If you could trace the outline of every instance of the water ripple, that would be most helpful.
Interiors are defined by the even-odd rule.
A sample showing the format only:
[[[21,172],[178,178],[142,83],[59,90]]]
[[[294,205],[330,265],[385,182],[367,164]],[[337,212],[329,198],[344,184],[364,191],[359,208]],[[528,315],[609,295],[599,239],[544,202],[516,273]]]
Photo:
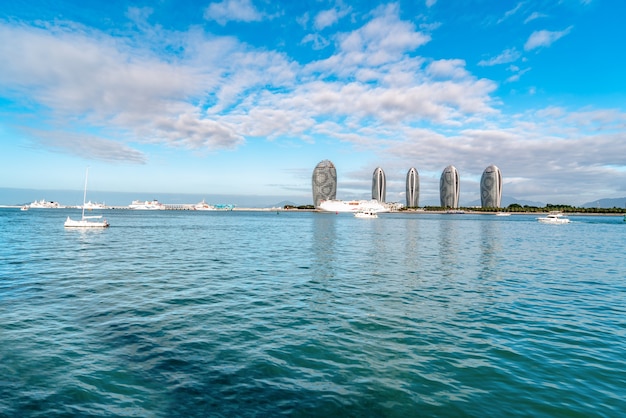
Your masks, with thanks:
[[[626,380],[626,346],[625,269],[620,248],[622,225],[609,219],[586,218],[561,228],[546,229],[531,217],[513,216],[504,220],[486,216],[384,215],[375,222],[362,222],[349,216],[309,213],[144,213],[117,211],[109,216],[113,226],[105,231],[66,231],[61,227],[67,211],[0,211],[0,327],[0,416],[130,416],[153,417],[186,416],[503,416],[551,416],[618,417],[626,408],[622,393]]]

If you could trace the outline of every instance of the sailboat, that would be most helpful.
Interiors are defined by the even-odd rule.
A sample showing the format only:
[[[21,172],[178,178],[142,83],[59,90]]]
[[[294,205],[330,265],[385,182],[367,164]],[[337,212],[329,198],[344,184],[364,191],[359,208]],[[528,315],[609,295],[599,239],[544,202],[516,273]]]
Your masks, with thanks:
[[[68,216],[64,224],[65,228],[104,228],[109,227],[109,222],[105,219],[98,221],[92,221],[88,219],[101,219],[103,216],[85,216],[85,205],[87,185],[88,173],[88,167],[86,171],[85,181],[83,201],[82,210],[82,216],[81,220],[73,220]]]

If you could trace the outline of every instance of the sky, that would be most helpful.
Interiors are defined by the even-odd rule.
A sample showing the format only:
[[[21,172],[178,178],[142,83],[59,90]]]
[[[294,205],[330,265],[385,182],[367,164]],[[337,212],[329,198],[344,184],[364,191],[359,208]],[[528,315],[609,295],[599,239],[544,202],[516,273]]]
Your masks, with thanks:
[[[98,192],[150,193],[153,198],[169,193],[232,196],[266,197],[270,205],[278,197],[300,204],[311,204],[311,174],[319,161],[332,160],[338,172],[337,199],[371,198],[372,171],[381,166],[387,176],[387,201],[404,202],[406,172],[413,166],[420,175],[420,204],[439,202],[439,179],[444,168],[453,164],[460,174],[461,203],[478,200],[481,172],[493,163],[503,174],[503,195],[521,200],[577,205],[598,199],[626,196],[626,24],[626,2],[603,0],[401,0],[396,2],[303,0],[137,1],[16,0],[0,2],[0,189],[83,190],[85,171],[89,166],[89,196],[98,201]]]

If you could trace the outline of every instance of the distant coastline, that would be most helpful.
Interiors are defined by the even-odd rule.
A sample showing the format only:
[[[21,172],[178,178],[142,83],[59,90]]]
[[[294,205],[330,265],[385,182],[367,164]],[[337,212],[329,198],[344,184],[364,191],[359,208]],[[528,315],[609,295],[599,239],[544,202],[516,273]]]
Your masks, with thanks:
[[[463,209],[462,213],[451,213],[446,210],[406,210],[387,212],[384,215],[411,214],[417,215],[422,214],[450,215],[450,217],[469,215],[481,215],[494,216],[503,211],[488,211]],[[306,208],[301,209],[295,208],[267,207],[235,207],[228,210],[214,210],[214,212],[223,212],[227,211],[242,212],[290,212],[294,213],[301,212],[315,212],[324,214],[335,215],[335,213],[331,212],[322,211],[318,209]],[[626,215],[626,208],[619,212],[608,212],[614,208],[606,208],[606,212],[602,212],[602,207],[595,212],[584,212],[580,211],[572,212],[563,212],[570,216],[609,216],[620,217]],[[549,213],[551,210],[540,210],[536,211],[526,211],[506,212],[513,216],[518,215],[537,215]],[[163,211],[188,211],[192,212],[197,211],[190,205],[173,205]],[[108,211],[123,210],[149,212],[130,208],[127,206],[110,206],[105,209],[100,209],[97,211]],[[62,208],[33,209],[36,210],[42,210],[57,211],[65,209],[68,210],[77,210],[81,208],[80,206],[66,206]],[[19,209],[24,205],[0,205],[0,209]]]

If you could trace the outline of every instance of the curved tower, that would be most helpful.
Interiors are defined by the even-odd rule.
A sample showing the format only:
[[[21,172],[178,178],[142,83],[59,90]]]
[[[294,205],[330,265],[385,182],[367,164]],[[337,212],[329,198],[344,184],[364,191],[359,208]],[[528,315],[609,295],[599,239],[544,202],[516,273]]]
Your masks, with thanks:
[[[407,207],[419,207],[419,174],[415,168],[410,168],[407,174],[406,181],[406,203]]]
[[[440,202],[441,207],[458,208],[459,204],[460,185],[459,174],[457,170],[454,166],[450,165],[443,170],[440,180]]]
[[[337,178],[336,170],[334,164],[329,160],[324,160],[317,164],[317,165],[313,171],[312,178],[312,190],[314,206],[317,208],[322,200],[332,200],[336,198]]]
[[[373,174],[372,183],[372,199],[376,200],[379,202],[384,203],[386,198],[386,179],[383,169],[379,167],[374,170]]]
[[[498,208],[501,206],[502,186],[502,175],[500,169],[494,165],[489,165],[484,171],[482,175],[480,184],[481,204],[482,208]]]

